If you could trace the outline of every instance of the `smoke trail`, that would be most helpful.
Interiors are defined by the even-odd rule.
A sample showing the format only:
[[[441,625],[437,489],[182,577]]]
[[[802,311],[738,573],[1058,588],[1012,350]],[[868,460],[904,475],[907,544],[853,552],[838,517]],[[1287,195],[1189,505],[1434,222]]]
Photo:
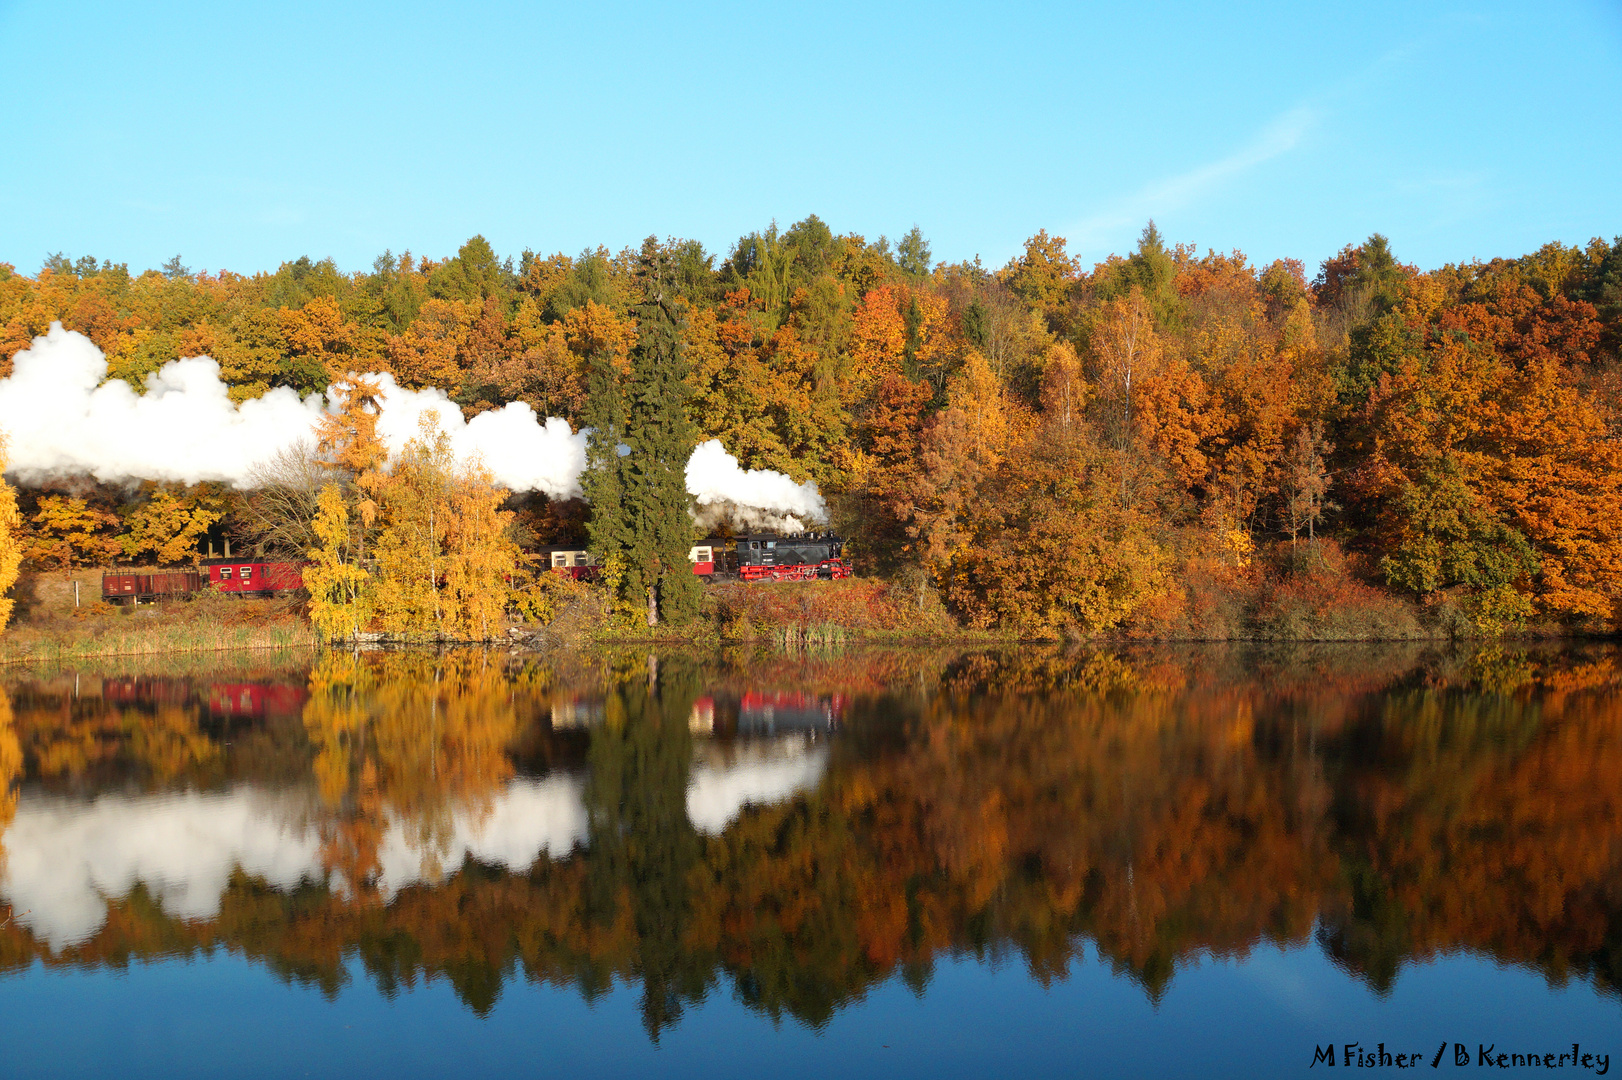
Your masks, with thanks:
[[[145,394],[121,380],[108,380],[105,356],[87,337],[53,323],[49,332],[15,355],[13,374],[0,382],[0,428],[10,440],[10,472],[24,484],[86,474],[102,481],[222,481],[238,487],[250,487],[254,466],[291,444],[308,440],[324,411],[338,409],[339,394],[299,396],[284,387],[238,405],[232,403],[211,357],[180,358],[147,377]],[[436,414],[459,461],[480,457],[499,483],[513,491],[539,491],[555,499],[580,497],[587,436],[558,418],[540,419],[527,403],[517,402],[467,419],[442,389],[407,390],[385,374],[371,376],[381,387],[378,433],[393,455],[419,434],[418,419],[425,411]],[[824,503],[812,484],[797,485],[780,473],[743,469],[715,440],[697,447],[687,467],[687,485],[698,505],[700,523],[708,526],[727,520],[742,528],[771,524],[798,532],[800,522],[826,520]]]

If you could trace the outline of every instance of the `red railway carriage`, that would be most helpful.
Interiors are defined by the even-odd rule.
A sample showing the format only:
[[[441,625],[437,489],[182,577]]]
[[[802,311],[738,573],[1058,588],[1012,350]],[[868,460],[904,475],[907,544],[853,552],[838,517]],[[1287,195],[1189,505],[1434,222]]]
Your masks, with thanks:
[[[204,560],[208,587],[230,594],[251,595],[266,595],[300,589],[303,585],[301,565],[296,563],[259,561],[248,559],[227,560],[226,559]]]

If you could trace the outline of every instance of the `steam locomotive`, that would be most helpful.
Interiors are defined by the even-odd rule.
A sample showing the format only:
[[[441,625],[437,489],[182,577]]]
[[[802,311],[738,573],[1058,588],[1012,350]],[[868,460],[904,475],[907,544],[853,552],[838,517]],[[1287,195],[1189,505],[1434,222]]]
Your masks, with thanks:
[[[831,580],[849,577],[852,570],[843,557],[843,539],[831,534],[812,534],[792,537],[766,533],[742,535],[734,538],[710,537],[693,546],[688,554],[695,574],[710,580],[740,580],[745,582]],[[601,569],[589,551],[571,547],[550,547],[541,549],[553,572],[579,579],[593,579]]]

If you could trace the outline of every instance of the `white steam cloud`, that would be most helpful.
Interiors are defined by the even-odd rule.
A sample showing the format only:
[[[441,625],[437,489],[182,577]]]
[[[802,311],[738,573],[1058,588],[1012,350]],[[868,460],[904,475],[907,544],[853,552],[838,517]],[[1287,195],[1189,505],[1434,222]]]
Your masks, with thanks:
[[[527,403],[515,402],[465,420],[460,408],[438,387],[415,391],[400,388],[390,373],[364,375],[380,387],[378,435],[393,456],[403,450],[408,442],[420,436],[419,419],[425,412],[437,415],[440,429],[448,434],[454,455],[463,462],[479,456],[498,482],[513,491],[540,491],[557,500],[581,496],[580,477],[586,466],[586,432],[574,433],[567,422],[557,417],[541,420]],[[338,397],[329,389],[329,399]]]
[[[16,354],[12,375],[0,381],[0,429],[9,441],[9,472],[26,484],[85,474],[102,481],[156,480],[189,483],[214,480],[249,487],[254,467],[293,443],[309,441],[323,412],[338,407],[340,394],[299,396],[284,387],[238,405],[231,402],[215,361],[207,357],[182,358],[147,376],[144,394],[121,380],[107,380],[106,358],[88,338],[53,323],[50,332]],[[434,412],[459,461],[480,458],[499,483],[513,491],[538,491],[556,499],[580,497],[587,438],[559,418],[540,419],[526,403],[512,403],[467,420],[442,389],[404,390],[389,374],[371,376],[381,387],[378,433],[393,455],[419,434],[419,417]],[[826,521],[826,508],[813,483],[796,484],[781,473],[745,469],[713,439],[696,448],[686,468],[687,485],[697,502],[699,523],[802,530],[803,523]]]
[[[826,506],[814,483],[795,484],[789,477],[775,471],[742,469],[737,459],[726,451],[718,440],[709,440],[696,447],[688,462],[685,472],[687,490],[695,497],[695,515],[700,525],[708,528],[726,521],[743,528],[797,533],[803,531],[807,522],[826,522]]]

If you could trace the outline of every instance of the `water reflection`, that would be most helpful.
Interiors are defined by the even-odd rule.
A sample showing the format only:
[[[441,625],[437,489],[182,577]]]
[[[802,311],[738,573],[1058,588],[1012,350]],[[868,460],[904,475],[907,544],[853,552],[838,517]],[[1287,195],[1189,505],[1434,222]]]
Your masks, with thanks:
[[[644,1025],[655,1040],[693,1003],[723,987],[760,1012],[818,1025],[892,976],[923,990],[938,958],[1018,954],[1038,980],[1062,979],[1086,944],[1156,999],[1191,958],[1245,955],[1259,943],[1314,944],[1377,993],[1389,991],[1409,963],[1462,949],[1614,993],[1622,955],[1622,706],[1615,652],[1331,651],[1276,657],[1227,651],[1137,655],[1022,651],[951,656],[873,653],[824,662],[766,657],[629,657],[588,668],[508,663],[485,653],[329,655],[309,670],[18,680],[0,717],[0,901],[17,915],[0,933],[0,972],[33,964],[101,966],[225,947],[262,961],[285,978],[339,992],[352,956],[385,992],[443,976],[471,1010],[486,1012],[512,977],[572,986],[591,999],[624,978],[639,986]]]

